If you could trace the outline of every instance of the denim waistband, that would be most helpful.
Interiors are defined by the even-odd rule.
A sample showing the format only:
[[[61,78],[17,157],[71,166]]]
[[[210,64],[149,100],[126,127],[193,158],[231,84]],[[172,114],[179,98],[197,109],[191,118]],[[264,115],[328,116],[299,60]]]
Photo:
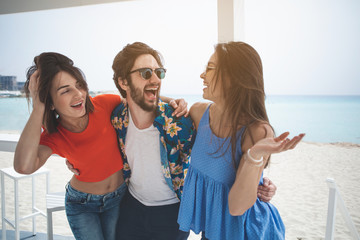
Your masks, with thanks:
[[[71,186],[70,182],[68,182],[65,187],[67,191],[68,194],[71,195],[88,199],[89,201],[90,199],[93,201],[109,199],[113,198],[124,193],[126,189],[127,186],[125,182],[118,187],[115,191],[101,195],[92,194],[88,193],[85,193],[75,189]]]

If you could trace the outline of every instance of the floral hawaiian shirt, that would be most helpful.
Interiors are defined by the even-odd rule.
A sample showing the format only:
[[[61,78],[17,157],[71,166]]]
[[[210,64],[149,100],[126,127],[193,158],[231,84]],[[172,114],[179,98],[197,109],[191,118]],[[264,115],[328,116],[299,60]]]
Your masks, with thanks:
[[[179,199],[181,198],[185,177],[188,169],[191,150],[195,140],[196,130],[190,117],[179,117],[171,116],[174,109],[160,100],[156,112],[156,116],[153,125],[157,128],[160,133],[160,146],[161,164],[164,177],[169,187],[173,189]],[[127,103],[122,103],[113,110],[111,118],[111,122],[117,133],[118,141],[120,150],[124,163],[124,179],[128,182],[131,175],[131,171],[125,152],[125,144],[127,129],[129,121]]]

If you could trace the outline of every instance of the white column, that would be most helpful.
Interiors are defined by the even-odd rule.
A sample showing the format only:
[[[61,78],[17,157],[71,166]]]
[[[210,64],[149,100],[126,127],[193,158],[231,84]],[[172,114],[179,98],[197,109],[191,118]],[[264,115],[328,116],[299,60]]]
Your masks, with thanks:
[[[244,29],[244,0],[217,0],[218,14],[218,42],[239,41],[244,41],[245,36]]]

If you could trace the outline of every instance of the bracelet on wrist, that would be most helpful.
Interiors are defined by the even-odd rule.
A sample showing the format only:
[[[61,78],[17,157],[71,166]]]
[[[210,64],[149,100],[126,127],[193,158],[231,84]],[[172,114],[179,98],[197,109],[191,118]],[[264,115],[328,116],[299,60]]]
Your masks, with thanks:
[[[263,161],[263,157],[262,157],[258,160],[253,158],[250,153],[250,147],[247,152],[247,154],[251,161],[256,162],[254,163],[259,163]]]
[[[245,159],[251,164],[255,166],[259,166],[259,167],[263,165],[263,157],[262,157],[259,159],[258,160],[253,158],[250,154],[250,149],[248,149]]]

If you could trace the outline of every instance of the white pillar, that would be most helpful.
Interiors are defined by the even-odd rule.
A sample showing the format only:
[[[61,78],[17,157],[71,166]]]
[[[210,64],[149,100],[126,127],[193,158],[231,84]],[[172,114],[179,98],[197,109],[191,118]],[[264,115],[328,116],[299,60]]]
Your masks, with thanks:
[[[218,42],[239,41],[244,41],[245,36],[244,29],[244,0],[217,0],[218,14]]]

